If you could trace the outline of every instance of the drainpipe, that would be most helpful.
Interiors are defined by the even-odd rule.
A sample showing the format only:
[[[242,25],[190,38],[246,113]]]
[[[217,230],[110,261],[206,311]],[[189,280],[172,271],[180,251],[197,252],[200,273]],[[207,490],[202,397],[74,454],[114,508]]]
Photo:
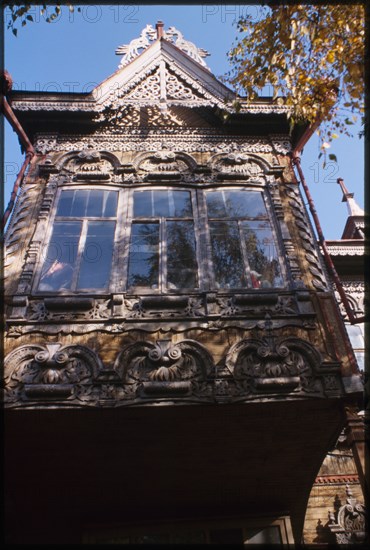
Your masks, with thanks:
[[[292,163],[296,168],[298,172],[300,181],[304,190],[309,206],[310,211],[314,222],[320,244],[324,255],[324,259],[328,270],[333,280],[337,290],[340,296],[348,318],[351,324],[361,323],[365,321],[365,316],[357,317],[354,314],[340,279],[338,275],[331,257],[325,240],[314,203],[306,182],[301,166],[300,155],[303,148],[318,127],[321,121],[319,119],[307,129],[301,137],[291,154]]]
[[[25,159],[19,172],[13,187],[8,205],[4,213],[3,220],[3,228],[5,227],[8,219],[13,209],[19,189],[22,185],[25,173],[28,166],[35,155],[35,151],[29,139],[20,123],[14,113],[7,99],[7,97],[12,88],[12,79],[7,71],[3,71],[1,78],[1,91],[0,95],[1,99],[1,110],[4,115],[18,136],[21,143],[26,153]]]

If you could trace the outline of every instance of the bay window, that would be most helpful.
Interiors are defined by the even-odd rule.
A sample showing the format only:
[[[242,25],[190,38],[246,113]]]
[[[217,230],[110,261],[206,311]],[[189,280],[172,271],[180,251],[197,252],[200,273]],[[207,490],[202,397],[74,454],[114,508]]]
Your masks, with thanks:
[[[153,186],[131,189],[126,188],[62,189],[57,201],[52,230],[48,239],[47,252],[42,264],[37,288],[39,292],[90,292],[169,293],[213,290],[275,288],[285,285],[277,243],[277,238],[266,197],[260,189],[239,187],[218,189]]]

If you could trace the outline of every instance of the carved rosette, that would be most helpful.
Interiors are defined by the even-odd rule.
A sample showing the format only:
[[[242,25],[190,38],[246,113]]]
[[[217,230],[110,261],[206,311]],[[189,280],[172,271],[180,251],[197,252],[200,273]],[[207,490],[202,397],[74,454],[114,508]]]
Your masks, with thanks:
[[[52,401],[82,404],[92,404],[93,380],[101,366],[100,362],[95,353],[85,346],[76,345],[64,346],[57,343],[55,344],[21,346],[6,357],[4,367],[7,374],[5,378],[5,403],[10,404],[19,404],[19,402],[32,402],[36,400],[42,403]]]
[[[210,396],[212,392],[211,386],[207,382],[213,367],[213,360],[207,350],[197,342],[190,340],[185,340],[173,345],[170,340],[163,339],[154,344],[146,342],[138,342],[124,349],[118,357],[115,364],[115,370],[121,374],[126,388],[130,388],[129,394],[135,394],[142,398],[180,397],[185,398],[191,396],[199,398],[205,398]]]

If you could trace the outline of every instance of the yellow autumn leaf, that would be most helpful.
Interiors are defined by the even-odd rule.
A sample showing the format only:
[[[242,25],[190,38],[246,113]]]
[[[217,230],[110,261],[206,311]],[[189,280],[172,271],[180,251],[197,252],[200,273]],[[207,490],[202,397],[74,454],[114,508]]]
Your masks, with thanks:
[[[330,51],[327,55],[327,60],[329,63],[333,63],[335,59],[335,55],[333,51]]]

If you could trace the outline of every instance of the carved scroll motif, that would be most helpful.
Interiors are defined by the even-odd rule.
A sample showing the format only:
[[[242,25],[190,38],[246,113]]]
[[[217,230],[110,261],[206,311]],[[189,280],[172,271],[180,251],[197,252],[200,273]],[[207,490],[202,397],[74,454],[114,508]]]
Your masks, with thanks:
[[[101,366],[100,362],[95,353],[85,346],[75,345],[65,346],[58,343],[42,345],[30,345],[22,346],[9,354],[5,360],[5,372],[8,373],[5,379],[5,400],[7,404],[36,399],[43,401],[58,400],[87,403],[92,401],[91,395],[93,388],[92,382]]]
[[[335,513],[329,511],[329,530],[335,535],[336,543],[339,544],[363,544],[366,539],[366,518],[365,507],[353,497],[351,488],[347,484],[346,491],[347,497],[346,504],[340,507]]]
[[[328,391],[339,391],[338,373],[330,373],[330,380],[326,381],[324,376],[320,380],[316,373],[317,369],[321,364],[320,354],[309,343],[297,338],[276,339],[272,334],[271,330],[267,329],[265,338],[257,339],[245,339],[232,346],[226,358],[226,366],[233,374],[238,386],[242,387],[246,393],[251,392],[288,393],[292,392],[316,395],[323,395],[324,389]]]
[[[193,340],[185,340],[173,345],[170,340],[159,340],[156,344],[145,342],[138,342],[124,349],[118,357],[115,364],[115,370],[121,374],[126,388],[131,388],[129,392],[143,398],[154,397],[179,396],[186,397],[191,395],[199,397],[205,397],[211,395],[211,388],[207,383],[207,378],[211,372],[213,364],[211,356],[203,346]]]
[[[218,159],[216,161],[214,165],[215,170],[219,172],[220,176],[226,176],[231,178],[235,177],[237,178],[250,179],[256,182],[264,182],[264,172],[260,165],[252,160],[247,155],[239,153],[229,153],[229,154]]]
[[[141,32],[140,36],[132,40],[129,44],[120,46],[116,50],[116,55],[120,55],[124,54],[119,65],[120,69],[129,63],[151,45],[157,37],[157,31],[149,23]],[[163,30],[163,38],[172,43],[204,67],[208,68],[205,63],[203,58],[207,57],[210,54],[204,49],[196,47],[192,42],[185,40],[181,32],[172,26],[167,31]]]
[[[101,153],[90,146],[86,147],[79,154],[73,157],[65,164],[64,168],[74,173],[74,178],[77,180],[110,180],[114,169],[111,161],[103,157]]]

